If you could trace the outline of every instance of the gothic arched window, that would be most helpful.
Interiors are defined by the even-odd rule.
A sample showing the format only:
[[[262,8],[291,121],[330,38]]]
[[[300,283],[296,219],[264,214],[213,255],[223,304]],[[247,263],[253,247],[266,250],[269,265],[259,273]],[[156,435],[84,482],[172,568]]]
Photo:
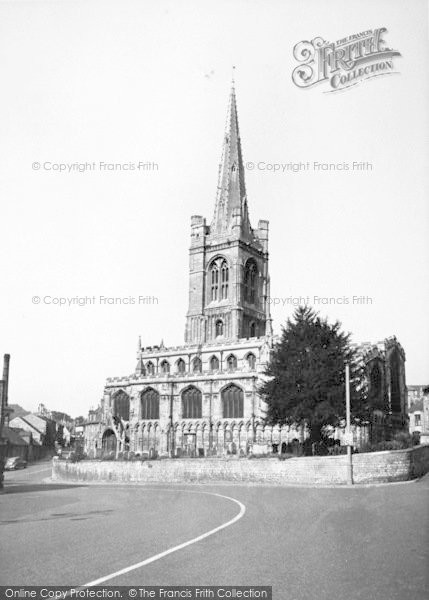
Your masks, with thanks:
[[[185,373],[186,369],[186,364],[184,360],[180,358],[177,362],[177,372],[182,374]]]
[[[252,258],[246,262],[244,273],[244,300],[249,303],[255,304],[256,300],[257,276],[257,267],[255,262]]]
[[[149,361],[146,365],[146,371],[148,375],[154,375],[155,373],[155,366],[153,362],[151,361]]]
[[[182,396],[182,418],[201,418],[202,414],[202,394],[200,390],[193,386],[183,391]]]
[[[230,355],[229,355],[226,362],[227,362],[227,367],[228,371],[233,371],[237,369],[237,361],[236,357],[232,354]]]
[[[215,324],[215,333],[216,337],[222,336],[224,332],[224,325],[222,320],[220,319],[218,319]]]
[[[210,368],[212,371],[216,371],[219,370],[219,360],[216,356],[212,356],[210,360]]]
[[[146,420],[159,419],[159,395],[157,391],[151,388],[149,388],[141,393],[141,419]]]
[[[201,373],[202,371],[202,362],[200,358],[199,357],[195,357],[192,364],[193,368],[193,372],[196,373]]]
[[[126,421],[130,420],[129,419],[130,411],[130,399],[128,395],[122,389],[115,394],[114,398],[113,413],[115,417],[118,417]]]
[[[250,324],[249,331],[249,337],[254,338],[252,337],[256,337],[256,326],[255,322],[253,322]]]
[[[229,268],[226,259],[219,257],[210,264],[208,275],[208,284],[210,287],[210,301],[214,301],[223,300],[228,298],[229,284]]]
[[[170,370],[170,366],[168,361],[167,360],[163,360],[161,363],[161,372],[164,374],[169,374]]]
[[[243,390],[234,384],[231,384],[222,391],[221,393],[223,412],[223,418],[243,418]]]
[[[247,361],[248,365],[251,370],[255,370],[256,364],[256,358],[254,354],[253,353],[249,353],[247,356]]]

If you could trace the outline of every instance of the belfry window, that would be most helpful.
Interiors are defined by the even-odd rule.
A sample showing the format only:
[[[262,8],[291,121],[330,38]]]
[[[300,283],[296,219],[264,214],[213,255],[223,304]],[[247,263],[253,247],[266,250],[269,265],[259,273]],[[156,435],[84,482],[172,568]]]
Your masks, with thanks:
[[[257,277],[257,267],[255,261],[251,259],[246,263],[244,273],[244,300],[251,304],[255,304],[256,299]]]
[[[220,319],[218,319],[215,324],[215,333],[216,337],[223,336],[224,332],[224,325],[222,320]]]
[[[229,291],[229,269],[227,261],[222,258],[218,258],[211,263],[209,271],[210,301],[215,301],[227,299]]]

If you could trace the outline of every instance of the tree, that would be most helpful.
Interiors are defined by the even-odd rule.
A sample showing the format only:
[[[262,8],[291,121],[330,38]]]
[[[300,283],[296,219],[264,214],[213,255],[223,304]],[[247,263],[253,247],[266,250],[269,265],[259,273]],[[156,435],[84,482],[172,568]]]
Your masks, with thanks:
[[[370,406],[366,400],[364,368],[349,340],[350,335],[342,332],[340,323],[329,324],[327,319],[322,319],[312,308],[298,306],[292,320],[288,319],[286,326],[282,328],[282,336],[278,345],[274,348],[271,359],[265,374],[268,378],[260,390],[268,406],[266,419],[269,424],[308,424],[311,441],[320,441],[323,437],[323,428],[327,425],[336,426],[345,416],[345,363],[350,365],[351,400],[352,412],[355,419],[364,419],[369,415]]]

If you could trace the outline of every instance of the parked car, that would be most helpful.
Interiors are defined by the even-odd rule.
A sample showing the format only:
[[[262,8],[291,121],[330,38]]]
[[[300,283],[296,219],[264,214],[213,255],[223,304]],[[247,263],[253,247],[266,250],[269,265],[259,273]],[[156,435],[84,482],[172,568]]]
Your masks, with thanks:
[[[27,461],[23,459],[20,457],[9,457],[6,461],[4,469],[7,470],[14,470],[23,469],[27,467]]]

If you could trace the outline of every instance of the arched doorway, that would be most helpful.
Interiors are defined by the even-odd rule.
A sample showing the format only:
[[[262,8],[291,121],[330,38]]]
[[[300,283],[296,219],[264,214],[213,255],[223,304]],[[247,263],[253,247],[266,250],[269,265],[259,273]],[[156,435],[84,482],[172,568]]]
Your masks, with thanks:
[[[116,436],[113,430],[112,429],[108,429],[103,433],[102,442],[102,450],[108,452],[112,451],[116,452],[117,441]]]

